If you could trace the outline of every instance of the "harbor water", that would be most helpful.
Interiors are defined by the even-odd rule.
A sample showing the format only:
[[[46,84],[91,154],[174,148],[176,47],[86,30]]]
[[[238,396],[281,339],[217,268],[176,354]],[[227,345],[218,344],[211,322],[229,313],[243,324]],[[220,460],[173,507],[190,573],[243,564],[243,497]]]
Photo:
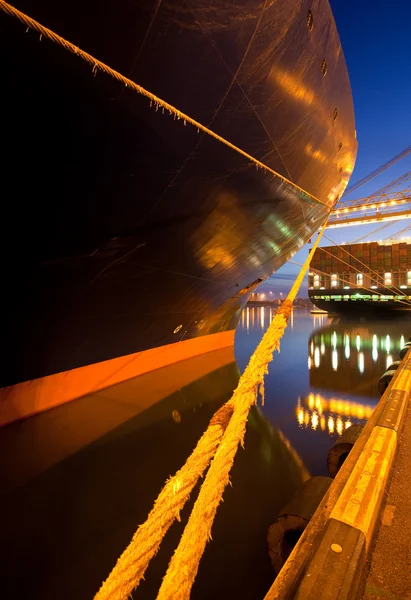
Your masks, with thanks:
[[[235,357],[230,348],[179,363],[3,428],[0,439],[2,457],[0,507],[4,517],[0,535],[2,598],[38,600],[91,600],[139,525],[144,521],[165,480],[182,466],[214,413],[230,397],[241,373],[275,313],[271,305],[244,308],[236,332]],[[231,475],[231,483],[218,510],[210,541],[203,557],[192,593],[193,600],[234,597],[246,600],[262,599],[273,580],[266,542],[267,529],[278,512],[309,476],[326,475],[327,452],[341,433],[353,423],[365,423],[378,401],[377,382],[410,334],[410,322],[403,319],[347,322],[338,318],[311,314],[308,308],[296,308],[293,313],[279,349],[268,369],[265,404],[251,409],[244,448],[239,449]],[[178,523],[171,528],[134,598],[153,599],[197,494],[196,488]]]
[[[337,316],[330,317],[326,314],[311,314],[308,308],[299,308],[294,310],[281,344],[280,353],[275,355],[266,380],[266,403],[261,409],[268,422],[286,436],[294,450],[300,456],[311,475],[327,475],[326,458],[329,449],[335,439],[352,423],[364,423],[371,414],[379,398],[377,387],[378,380],[392,362],[398,359],[398,352],[408,338],[410,324],[403,318],[370,321],[366,319],[346,320]],[[248,307],[243,311],[236,335],[236,357],[240,370],[244,369],[254,348],[271,321],[276,310],[269,306]]]

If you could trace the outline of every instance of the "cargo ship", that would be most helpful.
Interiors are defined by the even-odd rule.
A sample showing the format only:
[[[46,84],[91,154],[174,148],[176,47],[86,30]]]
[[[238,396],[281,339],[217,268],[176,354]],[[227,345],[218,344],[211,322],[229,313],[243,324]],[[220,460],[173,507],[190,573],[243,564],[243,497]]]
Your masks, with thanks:
[[[310,265],[308,294],[313,304],[319,308],[332,313],[366,315],[381,313],[389,314],[400,310],[402,314],[411,314],[411,243],[405,241],[388,240],[379,242],[369,242],[317,248]]]
[[[218,0],[86,2],[15,0],[14,7],[186,114],[265,165],[262,169],[230,147],[156,108],[147,99],[14,18],[0,10],[0,42],[7,59],[2,66],[3,144],[2,266],[3,296],[0,386],[1,425],[189,357],[232,345],[237,321],[249,294],[298,250],[321,225],[347,185],[354,166],[357,148],[351,90],[344,57],[330,6],[326,0],[241,1],[234,3]]]

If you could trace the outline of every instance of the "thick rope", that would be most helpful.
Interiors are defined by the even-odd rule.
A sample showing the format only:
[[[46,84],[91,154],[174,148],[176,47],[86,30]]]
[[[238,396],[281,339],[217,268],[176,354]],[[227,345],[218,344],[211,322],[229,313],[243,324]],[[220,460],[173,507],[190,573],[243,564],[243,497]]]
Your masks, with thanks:
[[[230,401],[215,416],[182,469],[166,483],[145,523],[138,529],[130,544],[119,559],[112,572],[97,594],[94,600],[126,600],[131,592],[138,584],[167,530],[180,513],[194,486],[207,467],[215,452],[214,458],[178,547],[173,557],[157,597],[163,600],[189,598],[190,593],[207,540],[211,538],[211,527],[217,508],[229,479],[229,475],[239,443],[243,441],[248,414],[251,407],[256,401],[259,390],[264,400],[264,376],[267,372],[274,350],[279,350],[279,341],[287,325],[293,303],[311,259],[321,237],[321,232],[290,292],[249,362]],[[0,9],[40,34],[40,41],[43,36],[81,58],[91,66],[94,74],[100,70],[150,100],[150,105],[167,110],[176,118],[192,125],[240,154],[264,170],[281,179],[315,201],[326,206],[327,204],[304,190],[257,159],[150,92],[7,3],[0,0]]]
[[[44,37],[64,48],[82,59],[91,66],[94,74],[99,70],[123,84],[134,91],[150,100],[150,106],[154,103],[157,111],[161,106],[163,113],[165,109],[172,115],[179,120],[183,120],[184,124],[188,123],[232,149],[240,154],[256,165],[256,167],[270,173],[274,176],[279,178],[315,201],[329,208],[329,205],[298,186],[265,164],[205,126],[128,78],[70,42],[17,9],[3,0],[0,0],[0,9],[8,15],[17,19],[29,28],[33,29],[40,34],[40,40]]]
[[[138,528],[129,545],[120,557],[109,576],[95,596],[95,600],[126,600],[142,579],[151,559],[156,553],[163,537],[182,509],[197,481],[201,477],[215,453],[214,459],[180,543],[173,557],[159,593],[159,598],[188,598],[205,545],[210,536],[211,527],[217,507],[220,502],[239,443],[243,441],[248,414],[251,407],[256,402],[258,390],[263,394],[264,376],[275,349],[279,349],[279,341],[285,329],[292,310],[292,305],[323,231],[323,227],[287,298],[278,311],[241,377],[231,400],[217,411],[193,452],[179,472],[167,481],[145,523]],[[206,509],[203,515],[199,510]],[[201,529],[201,535],[196,535]]]
[[[218,506],[221,501],[224,490],[229,481],[229,475],[239,444],[243,443],[249,410],[256,402],[259,390],[264,401],[264,377],[268,370],[268,364],[272,360],[274,351],[279,349],[279,341],[285,331],[293,306],[294,301],[326,225],[324,225],[285,301],[279,309],[244,371],[231,400],[235,411],[232,416],[206,476],[179,544],[172,558],[158,594],[157,600],[188,600],[198,569],[199,563],[207,542],[211,537],[211,529]]]
[[[179,518],[180,512],[196,483],[207,467],[214,454],[215,456],[179,545],[174,555],[159,592],[159,599],[188,598],[205,545],[210,536],[211,527],[216,510],[229,479],[229,474],[239,443],[243,441],[248,414],[251,407],[256,402],[258,391],[263,395],[264,378],[275,349],[279,349],[279,341],[285,329],[292,310],[292,305],[322,234],[324,225],[287,298],[278,311],[247,366],[231,399],[213,417],[208,428],[181,470],[167,482],[157,499],[145,523],[138,528],[129,545],[118,560],[114,568],[95,596],[95,600],[127,600],[132,591],[137,587],[151,559],[156,553],[162,539],[174,520]]]
[[[183,467],[174,476],[169,479],[160,493],[145,523],[138,528],[129,545],[120,557],[108,578],[102,585],[94,600],[126,600],[142,579],[151,559],[157,552],[160,544],[167,531],[174,521],[179,519],[180,512],[197,482],[208,466],[222,438],[233,411],[232,403],[227,403],[220,408],[212,418],[208,427]]]

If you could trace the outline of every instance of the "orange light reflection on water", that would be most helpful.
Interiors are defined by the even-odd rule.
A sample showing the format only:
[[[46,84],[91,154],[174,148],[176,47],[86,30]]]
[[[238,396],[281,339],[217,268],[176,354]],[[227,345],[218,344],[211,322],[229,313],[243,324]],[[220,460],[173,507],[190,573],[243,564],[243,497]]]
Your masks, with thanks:
[[[333,397],[328,399],[318,394],[311,393],[304,399],[299,398],[296,410],[297,421],[300,427],[310,428],[314,430],[328,431],[331,436],[336,432],[339,436],[348,428],[352,425],[352,417],[360,421],[364,421],[368,420],[374,409],[373,405],[358,403]]]

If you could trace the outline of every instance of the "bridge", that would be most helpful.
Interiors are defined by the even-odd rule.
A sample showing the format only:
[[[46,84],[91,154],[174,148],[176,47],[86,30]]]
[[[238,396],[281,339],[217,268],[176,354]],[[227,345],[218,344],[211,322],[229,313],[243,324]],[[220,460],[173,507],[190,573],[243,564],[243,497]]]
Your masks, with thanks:
[[[331,213],[327,226],[328,229],[341,227],[400,220],[411,219],[411,185],[404,190],[390,193],[374,194],[368,197],[351,200],[340,201]]]
[[[411,185],[398,192],[398,187],[411,180],[411,171],[407,171],[375,192],[370,196],[349,200],[347,196],[400,160],[411,155],[411,145],[401,152],[360,180],[353,185],[348,187],[344,195],[331,212],[327,228],[332,228],[393,221],[411,218]]]

